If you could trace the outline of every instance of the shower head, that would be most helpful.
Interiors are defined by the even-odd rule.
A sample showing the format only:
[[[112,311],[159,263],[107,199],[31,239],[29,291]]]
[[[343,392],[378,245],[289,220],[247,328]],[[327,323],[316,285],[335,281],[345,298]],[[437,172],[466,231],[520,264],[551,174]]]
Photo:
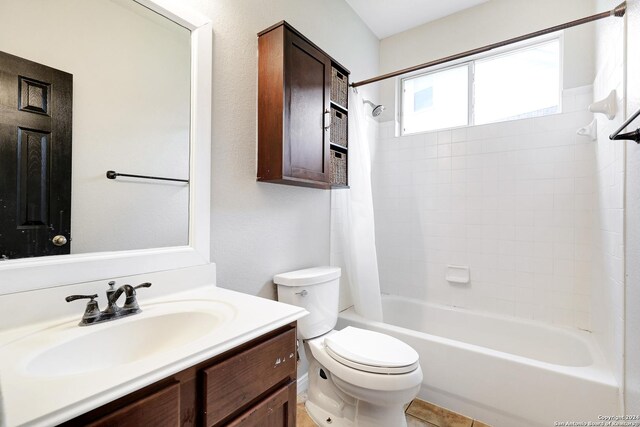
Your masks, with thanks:
[[[372,116],[375,117],[379,116],[385,109],[386,108],[382,105],[377,105],[372,111]]]
[[[386,108],[382,105],[377,105],[372,102],[368,100],[363,100],[363,103],[371,105],[372,109],[372,113],[371,113],[373,117],[378,117],[385,109]]]

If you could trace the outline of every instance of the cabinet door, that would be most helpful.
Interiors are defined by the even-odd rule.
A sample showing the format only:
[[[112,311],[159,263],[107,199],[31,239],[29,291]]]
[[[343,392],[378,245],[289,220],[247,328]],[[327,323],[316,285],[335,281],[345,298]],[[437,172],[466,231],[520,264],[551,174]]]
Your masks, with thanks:
[[[244,406],[248,407],[267,391],[272,390],[283,383],[287,384],[296,378],[296,368],[295,347],[296,333],[295,329],[291,329],[222,362],[203,370],[203,401],[205,405],[205,418],[207,426],[221,425],[223,420],[241,411]]]
[[[87,427],[136,427],[143,426],[166,427],[176,427],[180,425],[180,385],[176,383],[111,413],[91,423],[87,424]]]
[[[294,427],[296,424],[296,387],[294,382],[287,386],[283,386],[271,395],[247,411],[229,424],[229,427]]]
[[[283,155],[284,175],[296,178],[329,183],[329,140],[331,63],[329,58],[313,46],[292,32],[288,30],[285,33],[285,133],[285,141]]]

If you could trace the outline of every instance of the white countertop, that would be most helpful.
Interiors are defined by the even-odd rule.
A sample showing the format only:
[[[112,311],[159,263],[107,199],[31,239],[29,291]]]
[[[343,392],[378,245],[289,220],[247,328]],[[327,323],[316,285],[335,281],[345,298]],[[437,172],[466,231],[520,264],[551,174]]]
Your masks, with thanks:
[[[50,426],[66,421],[226,351],[303,317],[307,312],[301,308],[212,286],[204,286],[195,289],[141,302],[142,313],[110,322],[84,327],[76,326],[82,314],[82,309],[78,310],[77,315],[24,326],[0,332],[0,388],[4,402],[4,416],[7,427],[22,426]],[[221,322],[212,332],[192,341],[132,362],[82,373],[62,374],[55,372],[45,375],[30,373],[26,368],[29,362],[39,355],[36,350],[42,346],[41,335],[52,341],[59,337],[70,339],[110,326],[152,317],[161,311],[178,305],[181,310],[191,306],[199,310],[205,308],[213,313],[221,313]]]

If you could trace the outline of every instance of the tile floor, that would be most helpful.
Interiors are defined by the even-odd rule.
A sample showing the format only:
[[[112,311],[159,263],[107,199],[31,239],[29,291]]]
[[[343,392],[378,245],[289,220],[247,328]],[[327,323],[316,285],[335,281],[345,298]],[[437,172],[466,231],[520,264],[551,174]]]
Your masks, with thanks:
[[[407,407],[406,414],[407,423],[408,427],[491,427],[480,421],[473,419],[419,399],[414,399],[411,404]],[[297,405],[297,427],[317,427],[307,413],[304,406],[304,396]]]

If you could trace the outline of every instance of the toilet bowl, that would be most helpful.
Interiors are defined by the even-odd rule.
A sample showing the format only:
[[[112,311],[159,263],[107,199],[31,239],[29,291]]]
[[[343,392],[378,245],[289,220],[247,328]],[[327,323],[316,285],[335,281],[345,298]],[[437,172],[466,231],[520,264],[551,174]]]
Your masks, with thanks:
[[[319,267],[276,275],[273,280],[278,286],[278,299],[283,302],[304,307],[311,314],[298,321],[298,337],[302,340],[309,365],[309,380],[308,399],[305,404],[310,417],[320,426],[406,427],[404,408],[418,393],[423,377],[417,352],[402,341],[384,334],[352,327],[338,331],[334,330],[337,320],[340,269],[333,267]]]

